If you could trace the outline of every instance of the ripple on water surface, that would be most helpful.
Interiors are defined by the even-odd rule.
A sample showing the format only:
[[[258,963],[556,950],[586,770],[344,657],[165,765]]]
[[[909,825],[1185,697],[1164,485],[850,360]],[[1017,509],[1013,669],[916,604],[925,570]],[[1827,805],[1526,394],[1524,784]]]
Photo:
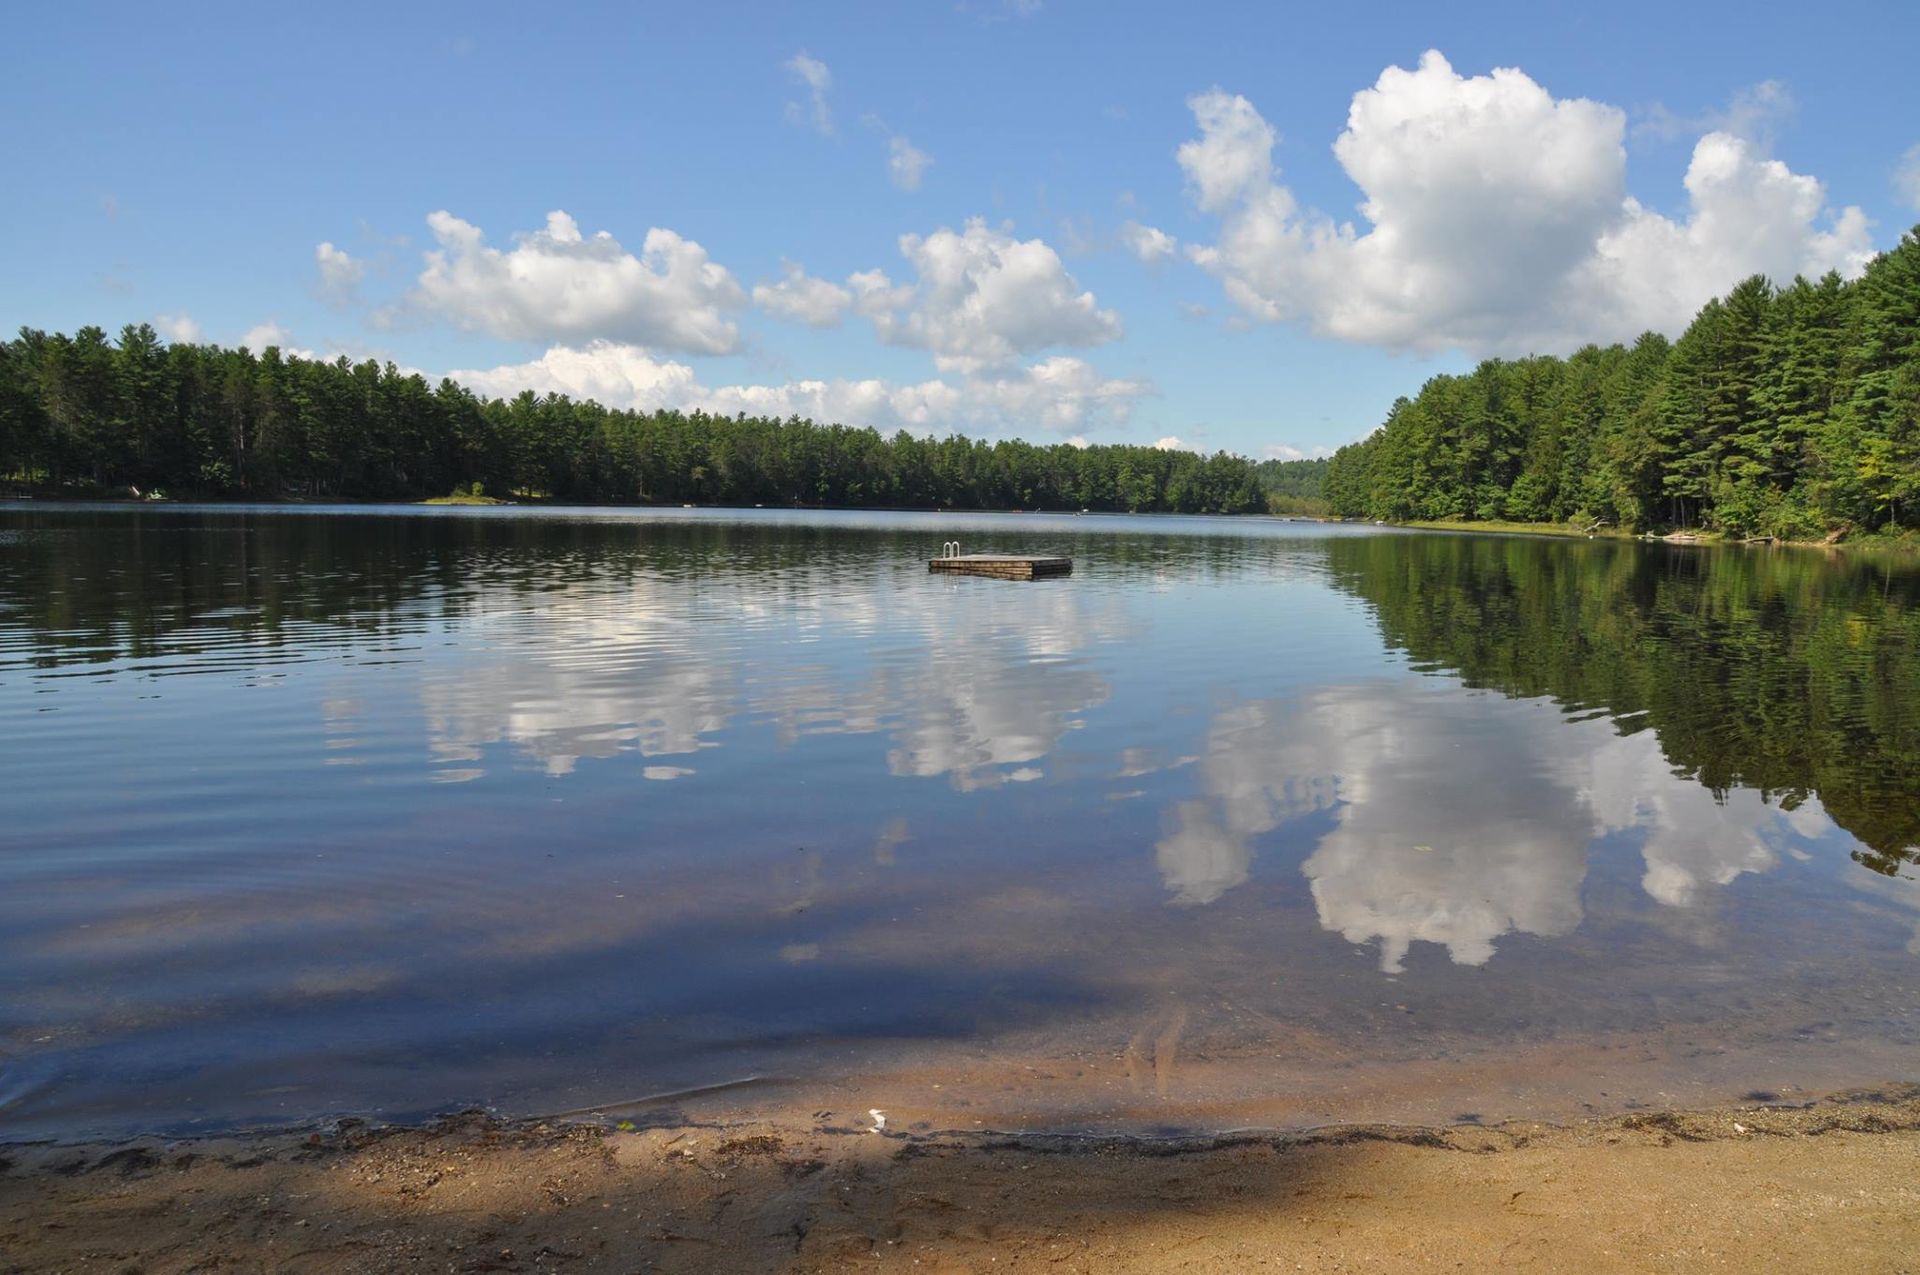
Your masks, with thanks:
[[[937,1125],[1167,1128],[1546,1115],[1914,1078],[1920,922],[1920,577],[1904,564],[1793,553],[1385,532],[1250,520],[509,510],[460,513],[0,507],[0,748],[9,792],[0,834],[0,1129],[23,1137],[291,1122],[342,1112],[409,1116],[482,1102],[510,1112],[554,1111],[753,1079],[712,1101],[877,1106]],[[957,534],[971,547],[1072,555],[1073,577],[1025,584],[929,575],[924,560]]]

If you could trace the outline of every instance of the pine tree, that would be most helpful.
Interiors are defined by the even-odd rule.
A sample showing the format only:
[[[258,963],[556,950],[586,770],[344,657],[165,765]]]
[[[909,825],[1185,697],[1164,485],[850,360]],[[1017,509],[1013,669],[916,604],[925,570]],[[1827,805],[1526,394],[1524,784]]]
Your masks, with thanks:
[[[1843,497],[1854,504],[1852,515],[1868,526],[1912,523],[1920,493],[1920,227],[1908,232],[1896,249],[1876,259],[1853,289],[1853,315],[1843,367],[1848,391],[1828,459],[1829,466],[1851,463],[1853,483],[1846,483]]]

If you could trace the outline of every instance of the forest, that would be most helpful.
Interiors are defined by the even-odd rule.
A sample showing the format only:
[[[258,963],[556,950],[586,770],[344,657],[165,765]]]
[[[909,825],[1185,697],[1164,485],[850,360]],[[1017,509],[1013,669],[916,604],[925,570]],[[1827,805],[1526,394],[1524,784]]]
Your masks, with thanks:
[[[492,399],[388,365],[162,341],[148,325],[127,325],[114,340],[96,326],[66,336],[27,329],[0,347],[0,486],[52,494],[267,499],[413,499],[467,492],[568,502],[1316,514],[1378,519],[1549,522],[1638,530],[1704,527],[1734,535],[1807,540],[1920,526],[1920,228],[1850,282],[1834,274],[1777,287],[1758,275],[1708,303],[1676,341],[1648,332],[1631,345],[1588,346],[1570,355],[1487,360],[1467,374],[1435,376],[1412,398],[1397,399],[1380,428],[1326,460],[1266,461],[1140,446],[934,438],[801,420],[615,409],[558,395]]]
[[[1325,459],[1278,460],[1268,459],[1255,466],[1256,478],[1267,496],[1268,511],[1275,514],[1321,515],[1327,513],[1327,505],[1323,497],[1324,479],[1329,462]]]
[[[459,492],[574,502],[1238,513],[1266,511],[1266,498],[1252,462],[1223,452],[1211,456],[1154,447],[931,438],[801,420],[617,410],[557,395],[486,399],[447,379],[435,386],[388,363],[311,360],[264,351],[162,341],[148,325],[128,325],[114,341],[96,326],[69,335],[27,330],[0,346],[0,486],[52,494],[257,499],[417,499]]]
[[[1632,346],[1586,347],[1569,356],[1486,360],[1468,374],[1435,376],[1414,398],[1397,400],[1376,432],[1336,453],[1326,472],[1325,497],[1335,514],[1385,520],[1508,520],[1638,529],[1706,528],[1743,536],[1812,540],[1848,533],[1906,529],[1920,523],[1920,227],[1850,282],[1832,274],[1779,287],[1756,275],[1706,305],[1676,341],[1645,333]]]

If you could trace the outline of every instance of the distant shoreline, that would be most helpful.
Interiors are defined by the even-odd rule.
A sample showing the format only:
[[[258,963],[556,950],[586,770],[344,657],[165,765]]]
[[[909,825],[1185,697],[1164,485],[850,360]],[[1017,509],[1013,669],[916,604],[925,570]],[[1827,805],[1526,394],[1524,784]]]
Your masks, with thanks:
[[[359,497],[172,497],[153,499],[80,494],[0,493],[0,504],[35,505],[92,505],[137,508],[166,508],[188,506],[277,506],[293,509],[333,506],[409,508],[508,507],[531,509],[607,509],[648,511],[682,509],[726,511],[917,513],[970,515],[979,514],[1028,514],[1062,516],[1165,518],[1205,518],[1359,524],[1360,520],[1308,514],[1236,513],[1104,510],[1059,508],[935,507],[920,505],[829,505],[770,503],[748,504],[661,501],[646,503],[447,496],[418,499],[390,499]]]
[[[1403,520],[1373,524],[1405,528],[1483,534],[1552,536],[1557,538],[1614,540],[1727,546],[1902,550],[1920,551],[1920,532],[1893,536],[1871,534],[1863,537],[1828,540],[1795,540],[1760,538],[1750,541],[1711,531],[1681,533],[1685,538],[1675,539],[1672,534],[1643,533],[1612,527],[1586,529],[1563,523],[1450,520]]]
[[[1211,518],[1381,527],[1488,535],[1515,535],[1727,546],[1807,548],[1920,552],[1920,529],[1893,536],[1876,533],[1861,537],[1814,541],[1771,538],[1746,541],[1711,530],[1685,533],[1686,539],[1609,527],[1588,529],[1562,523],[1438,519],[1380,520],[1307,513],[1195,513],[1077,509],[943,508],[920,506],[691,503],[685,502],[647,503],[537,500],[463,495],[417,499],[264,497],[226,497],[142,499],[120,496],[0,492],[0,504],[92,505],[137,508],[163,508],[185,506],[280,506],[290,509],[324,506],[411,508],[446,508],[609,509],[647,511],[690,509],[743,512],[762,510],[795,512],[902,513],[961,515],[1035,515],[1152,518]]]

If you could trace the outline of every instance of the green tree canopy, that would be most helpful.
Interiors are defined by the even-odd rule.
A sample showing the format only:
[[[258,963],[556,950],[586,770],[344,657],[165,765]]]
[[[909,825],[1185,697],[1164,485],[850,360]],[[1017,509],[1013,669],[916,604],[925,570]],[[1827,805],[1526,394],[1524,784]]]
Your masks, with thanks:
[[[1910,527],[1920,520],[1920,237],[1917,229],[1850,283],[1833,274],[1780,287],[1757,275],[1708,303],[1676,341],[1649,332],[1631,347],[1587,347],[1564,359],[1489,360],[1467,374],[1434,377],[1415,398],[1398,400],[1373,435],[1336,453],[1326,472],[1326,496],[1334,513],[1371,518],[1586,520],[1636,528],[1713,527],[1735,534],[1814,538],[1833,530]]]

